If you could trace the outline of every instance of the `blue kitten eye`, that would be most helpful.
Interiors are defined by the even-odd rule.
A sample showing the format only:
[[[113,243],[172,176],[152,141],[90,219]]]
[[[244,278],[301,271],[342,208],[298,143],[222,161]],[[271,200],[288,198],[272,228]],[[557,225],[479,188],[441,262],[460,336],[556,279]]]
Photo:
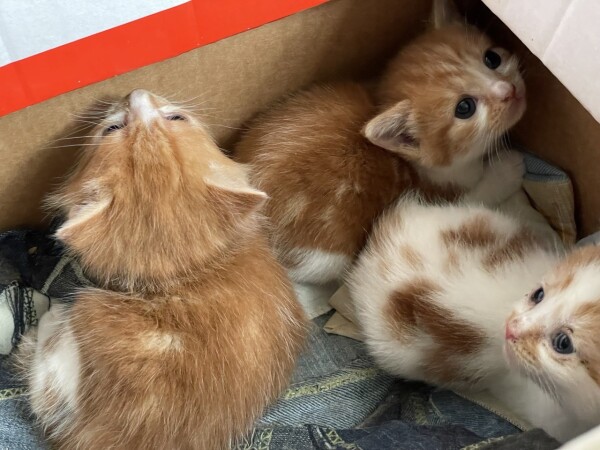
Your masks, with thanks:
[[[467,119],[473,116],[476,110],[476,104],[474,99],[470,97],[465,97],[456,105],[455,112],[455,117],[462,119]]]
[[[184,116],[175,114],[177,115],[171,115],[166,117],[167,120],[176,121],[183,121],[187,119]]]
[[[487,50],[484,55],[484,62],[487,67],[493,70],[494,70],[500,66],[502,61],[500,55],[492,50]]]
[[[538,304],[544,299],[545,293],[543,287],[540,287],[535,291],[531,294],[530,299],[533,303],[537,305]]]
[[[124,128],[125,124],[121,123],[123,124],[114,124],[106,128],[103,132],[103,134],[109,134],[117,130]]]
[[[558,332],[552,339],[552,344],[554,349],[557,353],[564,354],[570,354],[575,351],[570,337],[563,332]]]

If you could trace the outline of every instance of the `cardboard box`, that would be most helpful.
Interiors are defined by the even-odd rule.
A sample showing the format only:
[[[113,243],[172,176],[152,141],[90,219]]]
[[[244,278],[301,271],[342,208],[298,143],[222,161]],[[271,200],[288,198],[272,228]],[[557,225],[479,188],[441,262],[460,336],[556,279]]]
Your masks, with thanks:
[[[221,146],[230,147],[242,123],[280,96],[317,80],[375,76],[400,45],[422,30],[429,14],[430,2],[422,0],[186,0],[159,0],[151,2],[78,1],[89,10],[78,10],[65,1],[32,1],[4,0],[0,5],[0,99],[0,127],[0,229],[41,224],[44,217],[39,201],[70,168],[78,151],[76,145],[59,147],[54,141],[74,131],[73,116],[97,100],[122,96],[135,88],[144,88],[177,100],[197,99]],[[600,88],[594,68],[600,44],[600,5],[592,0],[533,0],[526,2],[502,0],[482,0],[507,23],[502,23],[480,0],[464,0],[459,2],[470,18],[499,42],[520,54],[525,69],[529,108],[514,132],[514,140],[569,173],[574,181],[579,231],[583,236],[599,229],[600,181],[598,174],[600,132]],[[40,33],[36,21],[49,5],[53,7],[46,33]],[[22,28],[11,27],[16,19],[29,25]],[[127,6],[116,19],[110,11]],[[231,35],[262,24],[266,25],[240,34]],[[295,12],[276,22],[266,23]]]

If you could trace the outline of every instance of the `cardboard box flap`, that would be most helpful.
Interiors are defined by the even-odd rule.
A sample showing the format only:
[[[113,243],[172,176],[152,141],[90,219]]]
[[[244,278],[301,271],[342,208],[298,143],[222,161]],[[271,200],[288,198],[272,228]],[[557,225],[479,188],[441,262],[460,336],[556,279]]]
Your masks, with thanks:
[[[526,1],[490,0],[482,1],[497,15],[570,91],[592,115],[600,123],[600,84],[597,77],[600,72],[600,61],[597,57],[600,52],[600,34],[597,29],[600,22],[600,3],[596,0],[530,0]]]

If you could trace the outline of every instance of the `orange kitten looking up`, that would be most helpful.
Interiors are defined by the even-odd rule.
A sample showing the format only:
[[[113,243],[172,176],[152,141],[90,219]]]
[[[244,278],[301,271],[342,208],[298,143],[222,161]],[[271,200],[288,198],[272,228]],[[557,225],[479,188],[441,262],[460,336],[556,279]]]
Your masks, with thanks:
[[[435,1],[432,28],[402,49],[386,70],[378,87],[376,102],[359,83],[339,83],[326,86],[313,86],[274,105],[248,125],[248,130],[233,151],[237,160],[250,164],[252,182],[269,195],[265,211],[273,224],[271,239],[277,255],[295,281],[323,283],[340,278],[364,244],[374,220],[404,191],[417,187],[433,197],[457,198],[494,205],[502,202],[520,188],[523,171],[521,155],[507,151],[486,161],[487,152],[497,149],[499,137],[519,120],[525,109],[524,86],[515,57],[493,45],[489,39],[473,27],[457,22],[449,3]]]
[[[146,91],[136,90],[112,108],[97,128],[73,174],[49,201],[68,218],[56,233],[100,287],[78,291],[72,309],[60,304],[53,305],[21,349],[23,361],[28,365],[31,406],[51,441],[60,448],[114,449],[229,449],[287,384],[305,335],[304,317],[284,272],[270,252],[263,234],[260,208],[267,196],[249,185],[244,168],[222,154],[201,122],[184,110]]]

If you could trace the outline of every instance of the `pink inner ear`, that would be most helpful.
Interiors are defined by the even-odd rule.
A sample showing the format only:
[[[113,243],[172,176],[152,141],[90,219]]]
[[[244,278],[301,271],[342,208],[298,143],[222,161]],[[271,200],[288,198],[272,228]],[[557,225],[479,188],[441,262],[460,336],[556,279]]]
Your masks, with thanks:
[[[392,151],[400,151],[403,149],[413,149],[418,146],[418,140],[415,134],[415,127],[413,123],[412,115],[408,101],[403,101],[372,119],[364,128],[363,135],[374,144]]]
[[[246,216],[251,213],[260,209],[268,198],[264,192],[249,188],[244,190],[237,190],[227,189],[209,184],[209,191],[212,195],[209,198],[218,205],[218,209],[224,213],[229,213],[235,216]]]
[[[246,169],[242,166],[238,164],[232,165],[224,165],[216,163],[211,163],[209,167],[211,171],[209,175],[203,179],[208,185],[220,190],[234,193],[255,195],[263,198],[263,202],[268,197],[266,193],[254,188],[248,183],[247,178]]]

